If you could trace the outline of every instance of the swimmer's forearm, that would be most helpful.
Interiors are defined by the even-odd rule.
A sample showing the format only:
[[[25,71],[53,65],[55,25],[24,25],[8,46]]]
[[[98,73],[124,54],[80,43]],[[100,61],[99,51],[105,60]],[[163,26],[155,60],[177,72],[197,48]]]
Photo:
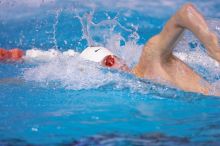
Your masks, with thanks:
[[[157,62],[159,58],[162,62],[166,62],[172,54],[172,51],[179,39],[182,35],[185,28],[189,28],[191,27],[187,25],[185,25],[189,23],[183,24],[183,22],[187,21],[186,19],[189,11],[187,10],[190,9],[192,7],[191,4],[186,4],[174,15],[170,18],[166,24],[161,32],[157,35],[151,38],[147,43],[144,48],[144,50],[143,54],[150,54],[152,55],[151,60],[155,58]]]
[[[160,39],[160,48],[162,52],[163,53],[168,52],[172,53],[172,50],[175,46],[179,38],[181,37],[184,30],[185,29],[187,29],[191,31],[203,42],[204,42],[202,35],[207,32],[208,28],[208,27],[202,15],[196,10],[192,4],[186,4],[180,8],[181,9],[177,11],[175,15],[171,17],[171,18],[164,27],[160,34],[159,33]]]
[[[140,77],[143,77],[143,75],[146,71],[147,65],[149,66],[149,64],[154,64],[158,62],[166,63],[168,60],[172,55],[172,51],[178,41],[178,39],[182,36],[184,29],[188,27],[187,26],[183,26],[182,21],[180,23],[180,20],[185,19],[184,14],[185,16],[187,12],[188,11],[186,10],[193,6],[189,5],[191,4],[186,4],[173,16],[171,18],[166,24],[160,34],[157,35],[153,37],[148,41],[144,47],[138,63],[133,69],[133,73]],[[182,16],[184,17],[180,17],[180,15],[184,15]]]
[[[193,32],[198,39],[203,43],[207,50],[209,55],[213,58],[219,61],[220,61],[220,49],[218,41],[218,39],[215,33],[210,31],[206,22],[201,13],[198,12],[194,6],[190,4],[186,4],[170,19],[160,34],[161,40],[161,45],[166,48],[162,48],[167,51],[172,50],[176,43],[178,39],[181,35],[184,29],[187,29]]]
[[[181,19],[177,21],[179,21],[179,25],[188,29],[194,33],[204,45],[205,46],[207,50],[209,55],[213,58],[219,61],[220,61],[220,49],[218,39],[215,33],[209,30],[209,28],[204,18],[201,13],[200,13],[191,5],[186,9],[187,13],[186,15],[179,14]]]

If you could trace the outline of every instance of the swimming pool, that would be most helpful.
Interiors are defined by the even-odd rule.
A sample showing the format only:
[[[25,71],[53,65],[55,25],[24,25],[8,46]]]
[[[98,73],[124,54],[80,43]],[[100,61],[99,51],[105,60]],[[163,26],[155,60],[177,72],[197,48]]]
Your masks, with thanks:
[[[220,145],[220,102],[219,97],[201,95],[201,94],[185,92],[177,89],[137,78],[129,74],[114,70],[105,69],[96,64],[84,61],[77,57],[69,58],[63,56],[50,60],[32,60],[24,63],[6,64],[0,63],[0,145],[121,145]],[[67,1],[45,0],[34,0],[30,1],[20,0],[7,1],[3,0],[0,4],[0,46],[8,49],[18,47],[26,50],[34,48],[45,50],[53,48],[62,52],[71,49],[80,52],[89,45],[101,45],[111,49],[115,53],[125,59],[130,66],[136,62],[145,41],[155,34],[159,32],[169,17],[186,1],[182,0],[175,2],[170,0],[148,1],[141,0],[131,1],[118,0],[104,2],[100,0],[91,1],[81,0]],[[187,32],[176,49],[176,54],[211,82],[219,84],[220,68],[216,63],[205,55],[203,47],[191,33]],[[207,18],[210,26],[216,33],[220,34],[220,13],[218,9],[220,5],[220,1],[206,1],[192,0]]]

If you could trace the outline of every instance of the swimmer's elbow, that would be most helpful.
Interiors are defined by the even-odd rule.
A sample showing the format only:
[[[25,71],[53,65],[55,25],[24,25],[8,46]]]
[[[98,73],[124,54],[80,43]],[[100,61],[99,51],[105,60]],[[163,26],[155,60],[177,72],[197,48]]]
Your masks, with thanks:
[[[185,19],[190,20],[191,20],[192,16],[195,11],[197,11],[195,6],[191,3],[186,3],[188,4],[185,4],[180,8],[179,13],[180,14],[179,17],[181,19],[187,20]]]

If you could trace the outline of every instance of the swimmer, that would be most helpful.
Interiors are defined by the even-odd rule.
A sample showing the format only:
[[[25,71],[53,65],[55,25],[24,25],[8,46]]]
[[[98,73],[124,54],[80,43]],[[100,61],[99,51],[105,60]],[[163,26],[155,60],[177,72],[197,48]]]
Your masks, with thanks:
[[[97,62],[106,67],[118,69],[132,73],[140,78],[144,78],[152,80],[158,82],[165,82],[171,85],[179,88],[183,90],[192,92],[196,92],[208,95],[213,90],[210,84],[187,65],[182,61],[173,55],[173,49],[178,42],[182,35],[185,29],[187,29],[194,33],[195,36],[203,43],[207,50],[208,55],[219,62],[220,62],[220,48],[217,36],[212,32],[209,29],[206,22],[203,17],[192,4],[184,4],[170,19],[166,24],[160,33],[154,36],[147,42],[143,48],[141,55],[137,64],[131,69],[127,66],[125,62],[107,49],[102,47],[89,47],[84,50],[79,56],[83,58],[92,61]],[[0,59],[3,60],[11,59],[15,61],[21,59],[22,50],[10,50],[8,55],[3,49],[0,52]]]

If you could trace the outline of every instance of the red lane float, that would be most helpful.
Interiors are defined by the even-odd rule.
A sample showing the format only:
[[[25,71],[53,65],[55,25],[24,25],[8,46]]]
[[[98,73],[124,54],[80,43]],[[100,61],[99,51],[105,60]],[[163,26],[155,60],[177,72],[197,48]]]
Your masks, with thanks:
[[[5,48],[0,48],[0,61],[17,61],[21,60],[24,54],[24,52],[20,49],[16,48],[9,50],[3,49]]]
[[[17,48],[12,48],[14,49],[9,50],[10,57],[9,60],[13,61],[17,61],[21,60],[24,54],[24,50],[23,52],[22,50]]]
[[[8,50],[1,48],[0,49],[0,61],[5,61],[9,59],[10,58],[10,54]]]

